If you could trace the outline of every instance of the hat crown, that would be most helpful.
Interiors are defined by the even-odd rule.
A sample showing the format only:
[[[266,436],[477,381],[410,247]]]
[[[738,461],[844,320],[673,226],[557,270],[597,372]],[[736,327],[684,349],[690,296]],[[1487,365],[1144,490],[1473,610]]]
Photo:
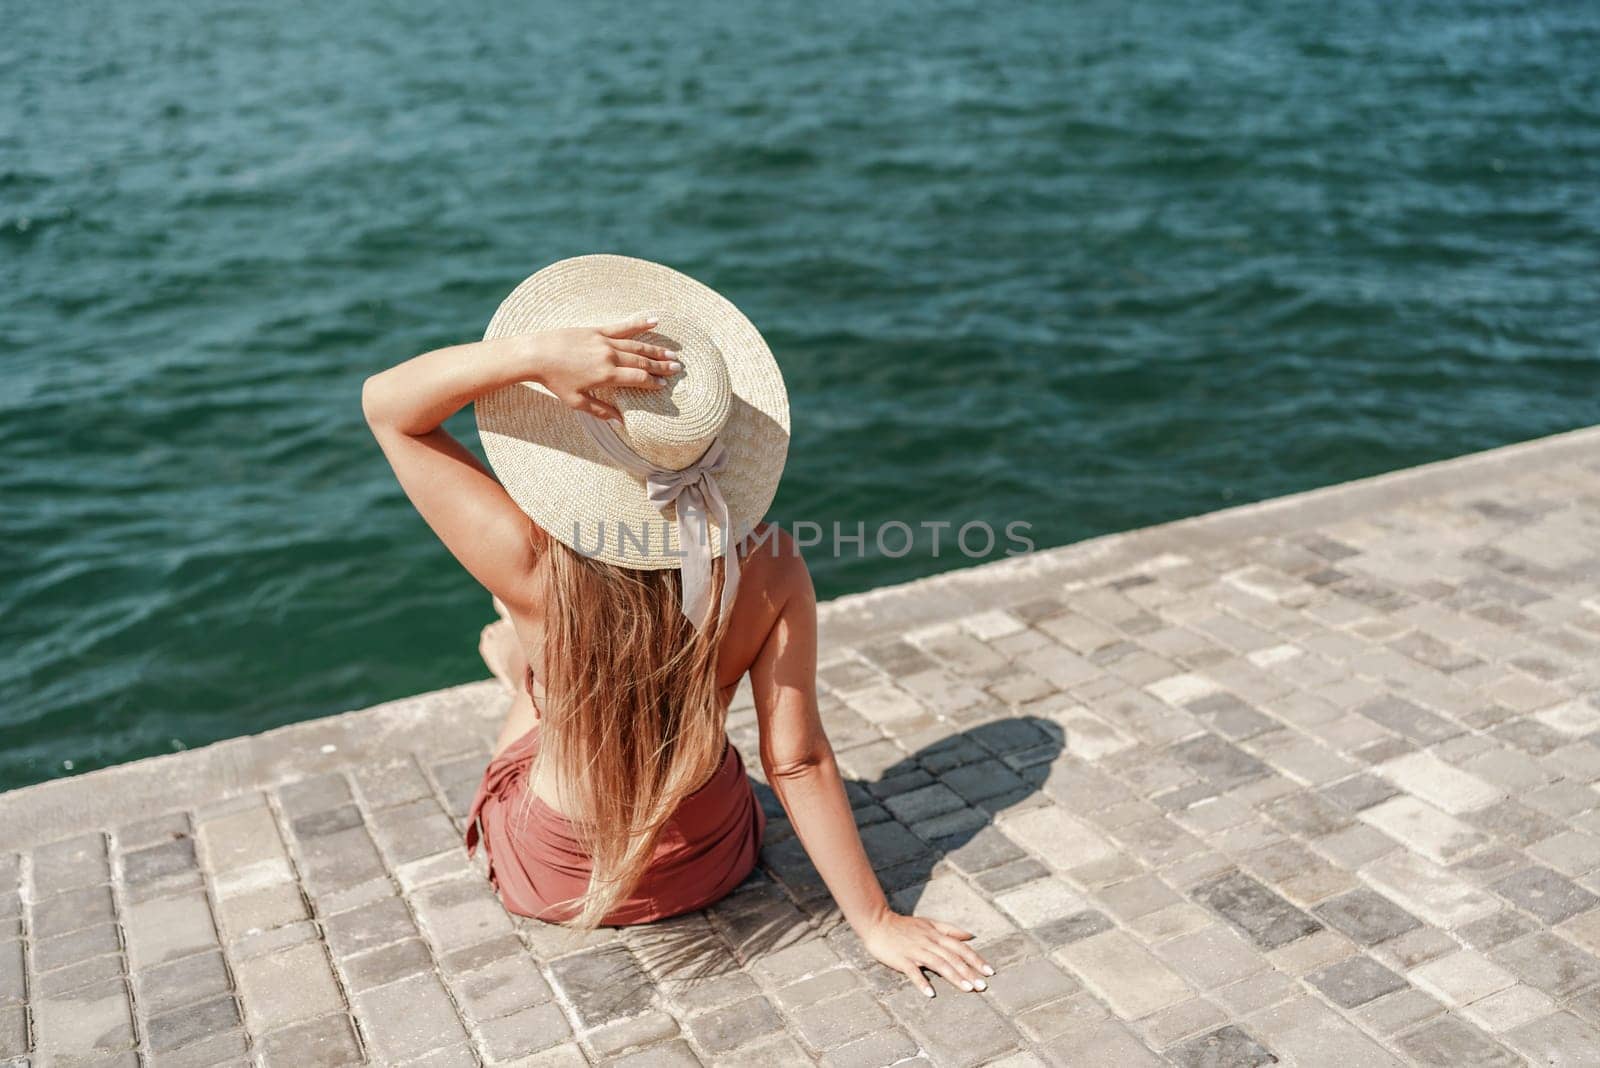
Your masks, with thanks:
[[[668,349],[684,369],[666,378],[666,385],[658,390],[615,388],[600,393],[623,414],[623,436],[635,453],[653,466],[666,470],[681,470],[696,462],[716,440],[732,414],[733,394],[727,360],[709,335],[691,323],[664,312],[653,331],[638,336],[639,340]]]

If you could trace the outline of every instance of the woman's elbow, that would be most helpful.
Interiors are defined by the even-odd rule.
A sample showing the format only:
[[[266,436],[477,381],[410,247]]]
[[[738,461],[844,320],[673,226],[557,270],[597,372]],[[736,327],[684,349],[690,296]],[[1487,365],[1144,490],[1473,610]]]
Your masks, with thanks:
[[[375,427],[385,422],[383,396],[385,391],[381,372],[367,377],[363,384],[361,394],[361,406],[364,418],[370,426]]]

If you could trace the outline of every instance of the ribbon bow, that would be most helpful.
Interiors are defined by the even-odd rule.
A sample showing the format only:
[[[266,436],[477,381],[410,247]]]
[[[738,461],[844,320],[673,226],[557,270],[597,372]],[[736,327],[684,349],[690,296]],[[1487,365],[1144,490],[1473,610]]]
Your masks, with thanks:
[[[679,550],[683,557],[681,609],[699,631],[704,629],[711,593],[712,556],[708,522],[714,519],[724,532],[725,575],[717,620],[726,619],[735,599],[739,575],[738,553],[732,542],[731,517],[714,476],[726,465],[726,450],[720,441],[714,442],[698,460],[682,470],[657,468],[638,455],[608,422],[584,412],[576,412],[590,439],[616,466],[646,480],[648,498],[664,515],[669,507],[676,510]]]

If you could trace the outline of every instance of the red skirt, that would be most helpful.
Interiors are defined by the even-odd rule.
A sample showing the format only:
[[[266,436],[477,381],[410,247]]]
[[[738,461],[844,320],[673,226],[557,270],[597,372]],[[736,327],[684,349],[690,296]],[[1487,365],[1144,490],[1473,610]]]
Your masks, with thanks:
[[[766,823],[737,748],[726,740],[723,760],[711,779],[682,801],[662,831],[651,862],[634,891],[602,919],[605,926],[641,924],[703,908],[724,897],[755,868]],[[557,903],[586,893],[592,864],[578,843],[566,818],[526,790],[529,765],[538,748],[538,724],[490,761],[469,812],[465,841],[470,856],[481,840],[489,863],[489,878],[509,912],[558,923],[576,916],[579,907]]]

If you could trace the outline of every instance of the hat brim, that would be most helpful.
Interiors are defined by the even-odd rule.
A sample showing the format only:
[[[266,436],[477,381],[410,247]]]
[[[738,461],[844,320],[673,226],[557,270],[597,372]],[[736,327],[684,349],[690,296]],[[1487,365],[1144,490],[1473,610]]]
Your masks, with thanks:
[[[604,326],[650,312],[664,317],[661,332],[669,336],[672,319],[689,322],[715,344],[727,365],[732,395],[731,415],[718,437],[728,455],[724,468],[715,478],[728,508],[735,543],[744,537],[765,515],[775,495],[787,454],[790,422],[787,394],[775,357],[759,331],[730,301],[701,282],[659,263],[618,255],[585,255],[553,263],[525,279],[501,304],[483,336],[488,339],[566,328]],[[486,394],[474,404],[481,440],[492,469],[518,506],[555,539],[586,556],[620,566],[646,570],[677,568],[682,564],[675,517],[670,507],[665,515],[649,502],[643,480],[610,464],[578,422],[576,412],[535,383],[517,383]],[[726,549],[726,533],[714,524],[710,533],[712,553],[720,556]]]

